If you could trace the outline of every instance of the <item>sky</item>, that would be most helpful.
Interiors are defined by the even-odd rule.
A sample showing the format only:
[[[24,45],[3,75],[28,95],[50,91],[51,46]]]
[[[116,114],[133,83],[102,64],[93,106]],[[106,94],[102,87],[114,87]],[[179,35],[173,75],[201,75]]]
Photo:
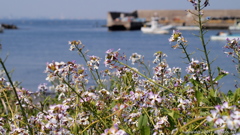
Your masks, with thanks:
[[[17,19],[20,18],[38,18],[61,19],[106,19],[109,11],[131,12],[135,10],[155,10],[174,9],[178,9],[182,10],[189,9],[193,9],[192,4],[186,0],[5,0],[1,2],[0,15],[0,19],[3,18]],[[206,9],[240,9],[240,0],[209,0],[210,4]]]

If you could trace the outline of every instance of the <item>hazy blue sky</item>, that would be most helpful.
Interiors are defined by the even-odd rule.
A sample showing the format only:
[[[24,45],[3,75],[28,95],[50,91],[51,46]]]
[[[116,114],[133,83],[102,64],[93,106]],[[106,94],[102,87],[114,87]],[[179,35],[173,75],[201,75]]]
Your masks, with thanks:
[[[122,11],[129,12],[140,9],[161,9],[159,10],[166,9],[192,9],[192,5],[186,0],[5,0],[1,1],[0,18],[19,18],[23,17],[34,18],[42,18],[40,17],[49,18],[64,18],[85,19],[106,19],[108,11]],[[206,9],[240,9],[240,0],[210,0],[210,6]]]

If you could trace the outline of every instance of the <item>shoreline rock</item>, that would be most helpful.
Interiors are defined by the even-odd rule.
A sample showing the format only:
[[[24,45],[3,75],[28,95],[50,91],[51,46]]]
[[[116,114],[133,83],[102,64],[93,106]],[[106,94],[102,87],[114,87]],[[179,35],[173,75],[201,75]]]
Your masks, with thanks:
[[[11,24],[1,24],[4,29],[17,29],[19,28],[15,25]]]

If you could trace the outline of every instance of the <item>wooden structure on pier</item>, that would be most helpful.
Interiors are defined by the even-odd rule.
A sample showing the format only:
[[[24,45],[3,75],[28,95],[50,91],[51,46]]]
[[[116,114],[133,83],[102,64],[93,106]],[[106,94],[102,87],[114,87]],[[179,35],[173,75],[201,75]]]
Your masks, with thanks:
[[[192,26],[197,25],[195,20],[196,16],[184,10],[137,10],[131,13],[119,12],[108,12],[107,25],[110,31],[111,30],[137,30],[141,28],[145,22],[151,21],[151,17],[156,16],[160,18],[159,23],[164,24],[171,24],[175,26]],[[240,19],[240,10],[204,10],[203,15],[202,19],[207,22],[203,24],[206,29],[228,29],[229,26],[234,25],[235,21]],[[191,10],[191,12],[195,13],[197,11]]]
[[[135,11],[131,13],[121,12],[110,12],[108,13],[107,24],[108,29],[113,31],[116,30],[138,30],[142,27],[145,22],[145,20],[141,21],[139,21],[138,13]]]

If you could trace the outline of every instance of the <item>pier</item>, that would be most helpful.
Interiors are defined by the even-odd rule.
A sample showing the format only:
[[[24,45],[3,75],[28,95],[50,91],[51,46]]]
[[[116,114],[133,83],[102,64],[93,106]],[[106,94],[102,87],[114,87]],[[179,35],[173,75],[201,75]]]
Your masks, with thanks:
[[[140,20],[139,16],[138,18],[138,13],[135,11],[131,13],[123,12],[109,12],[108,15],[107,22],[107,26],[110,31],[121,30],[138,30],[144,25],[145,21],[146,20]]]
[[[164,24],[171,24],[175,26],[195,26],[197,25],[196,20],[196,16],[184,10],[137,10],[130,13],[126,12],[108,12],[107,21],[107,26],[110,31],[121,30],[140,30],[140,29],[144,24],[145,23],[151,20],[151,17],[156,16],[160,18],[159,23]],[[228,28],[236,23],[236,21],[240,19],[240,10],[204,10],[204,14],[202,18],[204,22],[205,20],[204,27],[206,29],[228,29]],[[193,13],[197,11],[192,10]]]

